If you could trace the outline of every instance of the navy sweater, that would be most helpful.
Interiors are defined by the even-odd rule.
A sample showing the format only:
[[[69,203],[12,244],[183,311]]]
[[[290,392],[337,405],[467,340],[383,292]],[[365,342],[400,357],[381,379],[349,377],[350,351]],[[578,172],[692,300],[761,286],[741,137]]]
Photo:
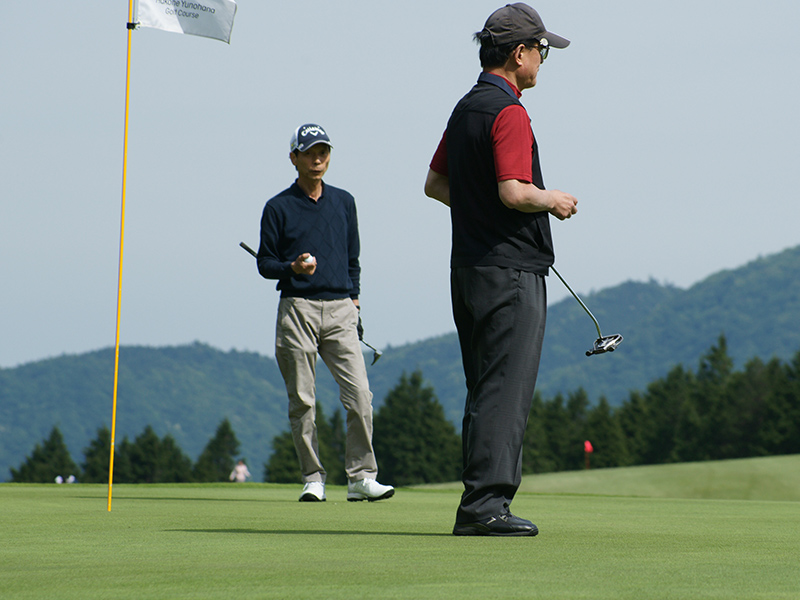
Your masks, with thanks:
[[[258,265],[259,273],[265,278],[278,280],[276,288],[281,291],[281,297],[300,297],[310,299],[322,299],[357,298],[360,291],[360,266],[359,261],[360,245],[355,200],[349,192],[323,183],[323,195],[315,202],[307,196],[296,183],[268,201],[262,215]],[[317,267],[313,276],[297,275],[290,265],[300,255],[307,252],[316,257]]]

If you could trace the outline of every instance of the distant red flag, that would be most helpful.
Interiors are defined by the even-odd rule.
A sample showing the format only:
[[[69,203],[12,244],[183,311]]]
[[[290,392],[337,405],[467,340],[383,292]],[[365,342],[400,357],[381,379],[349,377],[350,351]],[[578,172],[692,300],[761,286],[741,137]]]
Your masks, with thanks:
[[[593,451],[593,447],[590,441],[586,440],[584,443],[585,451],[587,453],[592,453]]]

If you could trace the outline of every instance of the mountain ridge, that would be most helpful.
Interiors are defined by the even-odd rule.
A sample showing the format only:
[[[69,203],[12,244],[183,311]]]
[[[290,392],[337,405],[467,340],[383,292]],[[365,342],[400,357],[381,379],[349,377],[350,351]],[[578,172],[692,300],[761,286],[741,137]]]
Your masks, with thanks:
[[[584,353],[592,345],[597,333],[590,318],[570,295],[548,307],[548,322],[537,389],[547,398],[584,388],[593,402],[602,397],[617,406],[679,363],[692,370],[699,359],[723,334],[737,369],[751,358],[790,360],[800,348],[800,328],[794,323],[800,311],[800,246],[714,274],[686,289],[654,282],[629,282],[581,296],[597,318],[605,335],[620,332],[626,339],[614,353],[586,358]],[[255,475],[269,456],[272,437],[287,429],[285,390],[274,358],[251,352],[222,351],[199,342],[187,345],[159,347],[121,346],[116,441],[137,436],[149,423],[160,436],[170,433],[193,460],[198,456],[222,419],[228,417]],[[114,348],[108,348],[80,354],[59,356],[0,370],[0,480],[7,476],[9,467],[17,467],[55,424],[59,426],[75,462],[82,463],[83,451],[102,425],[111,426]],[[427,383],[433,387],[449,418],[459,430],[465,390],[456,333],[450,333],[396,347],[387,347],[381,360],[368,370],[376,411],[404,372],[421,371]],[[317,396],[329,415],[338,407],[338,389],[320,361]]]

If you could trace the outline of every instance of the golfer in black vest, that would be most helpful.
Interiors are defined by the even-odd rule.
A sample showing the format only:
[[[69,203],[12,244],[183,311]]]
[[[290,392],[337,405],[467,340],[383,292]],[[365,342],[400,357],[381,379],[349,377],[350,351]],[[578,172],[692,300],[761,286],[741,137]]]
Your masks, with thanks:
[[[570,41],[547,31],[538,13],[524,3],[513,3],[495,11],[475,37],[483,70],[476,85],[457,103],[440,144],[431,162],[424,193],[450,207],[452,224],[451,289],[454,318],[459,336],[467,388],[463,428],[463,493],[453,532],[457,535],[536,535],[539,529],[532,523],[510,513],[510,505],[521,482],[522,444],[536,381],[546,318],[546,277],[554,256],[548,215],[564,220],[577,213],[577,200],[567,193],[545,189],[539,165],[539,153],[526,110],[519,101],[522,90],[535,86],[538,72],[551,47],[564,49]]]

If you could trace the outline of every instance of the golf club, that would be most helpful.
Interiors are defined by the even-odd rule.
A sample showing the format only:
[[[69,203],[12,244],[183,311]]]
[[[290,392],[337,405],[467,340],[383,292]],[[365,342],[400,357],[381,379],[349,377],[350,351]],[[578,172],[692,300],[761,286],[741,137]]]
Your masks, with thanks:
[[[594,354],[601,354],[607,352],[613,352],[623,340],[623,336],[619,334],[615,334],[608,336],[603,336],[597,320],[588,308],[584,303],[555,268],[554,266],[549,267],[556,275],[589,316],[590,316],[595,325],[599,336],[590,350],[586,351],[586,357],[590,356]]]
[[[373,351],[373,360],[371,365],[374,365],[382,355],[382,352],[378,350],[364,340],[360,334],[359,339],[362,343]],[[254,257],[257,258],[257,253],[250,247],[244,242],[240,242],[240,246],[246,251]]]
[[[359,339],[362,343],[373,351],[373,360],[371,365],[374,365],[382,355],[382,352],[378,350],[365,341],[361,335],[359,335]]]
[[[241,247],[249,253],[255,258],[257,258],[257,253],[245,243],[244,242],[240,242],[240,247]]]

